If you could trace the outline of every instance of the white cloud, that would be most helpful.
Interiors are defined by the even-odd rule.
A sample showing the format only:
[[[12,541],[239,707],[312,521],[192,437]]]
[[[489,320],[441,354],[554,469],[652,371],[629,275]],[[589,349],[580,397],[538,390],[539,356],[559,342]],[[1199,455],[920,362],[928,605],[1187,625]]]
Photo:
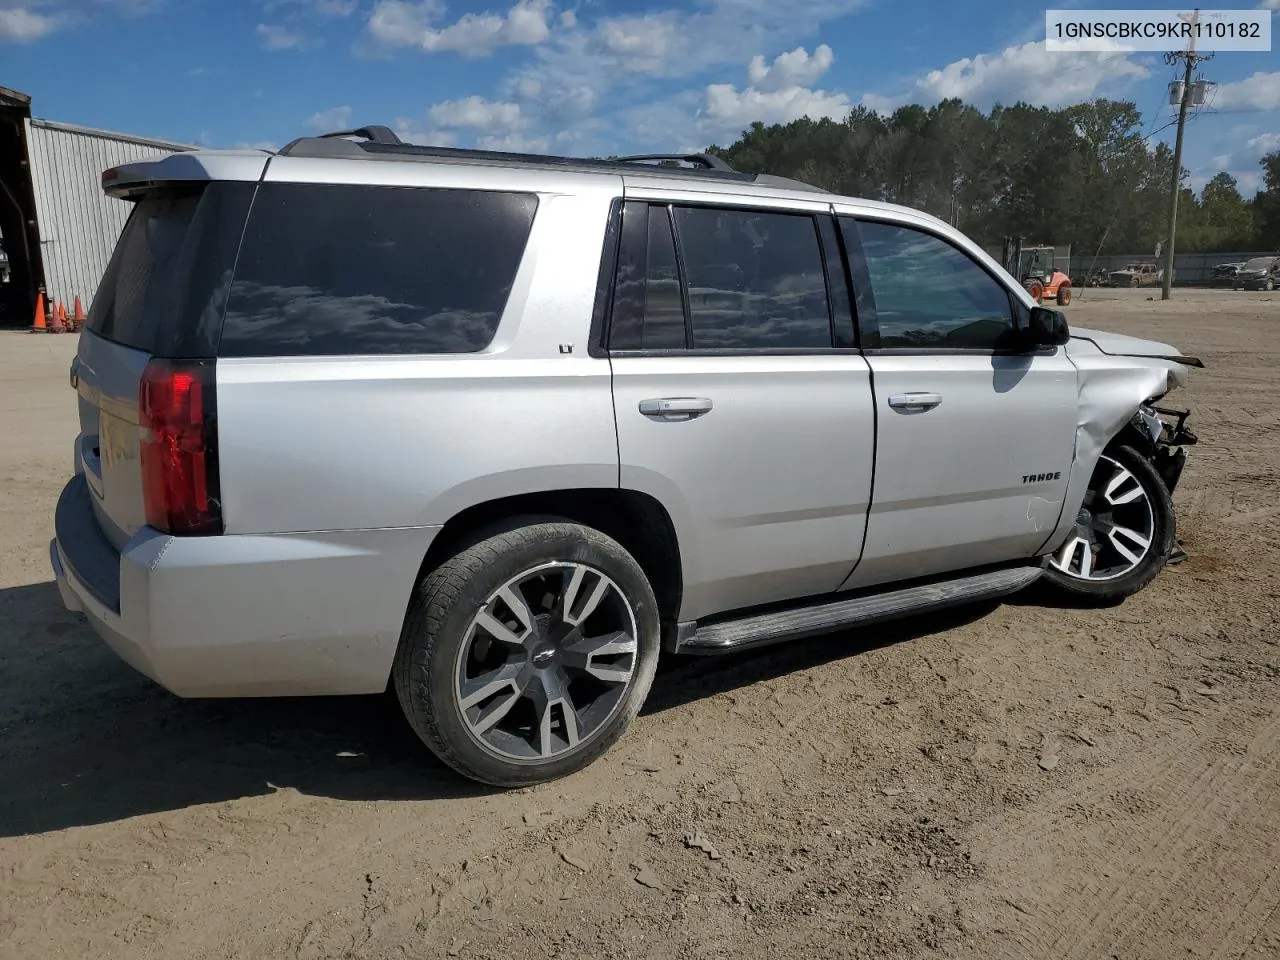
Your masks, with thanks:
[[[1150,69],[1121,52],[1067,52],[1047,54],[1042,42],[1034,41],[1006,49],[998,54],[983,54],[954,61],[941,69],[931,71],[917,80],[911,93],[904,101],[931,102],[956,97],[981,108],[988,108],[996,103],[1010,104],[1019,100],[1045,106],[1056,107],[1079,102],[1107,90],[1122,88],[1149,76]]]
[[[479,137],[476,142],[477,146],[482,149],[508,152],[541,154],[548,152],[552,138],[545,136],[528,137],[516,132],[499,135],[491,135]]]
[[[1251,137],[1232,152],[1215,155],[1206,170],[1199,171],[1190,179],[1197,190],[1215,173],[1228,172],[1236,179],[1241,193],[1247,198],[1255,191],[1261,189],[1262,175],[1259,162],[1264,155],[1280,149],[1280,133],[1270,132]]]
[[[709,132],[738,133],[757,120],[766,124],[784,124],[805,117],[815,120],[825,118],[840,119],[847,114],[851,105],[847,96],[842,93],[834,93],[797,86],[768,91],[750,88],[740,91],[730,84],[714,84],[707,87],[702,119]]]
[[[1269,110],[1280,109],[1280,72],[1257,72],[1244,80],[1217,84],[1213,92],[1212,106],[1216,109]]]
[[[18,8],[0,9],[0,41],[12,41],[20,43],[34,42],[59,29],[61,22],[59,16],[42,14],[20,7]]]
[[[255,31],[265,48],[273,51],[295,49],[301,48],[306,42],[306,37],[300,32],[285,25],[260,23],[255,27]]]
[[[820,44],[811,55],[801,46],[778,55],[770,65],[766,65],[764,56],[757,54],[748,65],[748,79],[751,87],[761,91],[768,92],[798,87],[810,87],[828,71],[834,59],[832,49],[825,44]]]
[[[658,14],[614,18],[602,21],[597,28],[596,38],[603,53],[613,58],[622,70],[637,73],[662,74],[677,52],[684,49],[689,37],[681,35],[681,22],[674,10]]]
[[[1246,149],[1256,154],[1259,158],[1264,155],[1280,149],[1280,133],[1267,133],[1250,139],[1246,144]]]
[[[553,127],[572,129],[592,118],[601,103],[609,103],[614,118],[636,113],[655,118],[668,109],[648,81],[693,77],[719,67],[745,65],[767,44],[781,50],[814,33],[825,22],[851,13],[865,5],[868,0],[702,0],[690,9],[665,9],[643,14],[620,14],[584,21],[582,6],[569,27],[559,26],[535,52],[534,62],[516,69],[500,87],[504,97],[521,102],[526,118]],[[673,143],[684,137],[697,138],[693,116],[705,103],[705,87],[689,91],[688,112],[679,115],[681,133],[653,121],[658,140],[635,129],[629,120],[620,135],[623,141],[641,146]],[[783,54],[771,63],[760,60],[778,91],[795,85],[795,75],[820,75],[821,65],[829,54],[816,50],[810,55]],[[601,145],[608,150],[616,144],[617,137]]]
[[[887,116],[904,103],[907,98],[899,96],[890,96],[873,93],[863,94],[859,102],[861,106],[880,114],[883,116]]]
[[[434,129],[425,129],[416,119],[400,117],[395,120],[393,129],[403,142],[425,146],[453,147],[457,144],[458,137],[454,132]]]
[[[0,43],[7,42],[27,43],[37,41],[57,31],[85,25],[102,14],[130,18],[143,16],[159,9],[166,0],[0,0]]]
[[[464,99],[442,102],[432,106],[428,111],[428,117],[433,123],[446,128],[459,127],[493,133],[512,132],[524,124],[520,104],[512,102],[490,101],[478,96],[471,96]]]
[[[344,105],[335,107],[315,113],[305,121],[305,126],[315,132],[322,133],[349,129],[353,113],[352,107]]]
[[[273,141],[263,140],[258,141],[244,141],[233,144],[233,149],[264,150],[274,152],[280,150],[280,144]]]
[[[531,46],[543,43],[551,35],[547,17],[551,7],[550,0],[518,0],[505,14],[485,13],[467,13],[450,25],[439,28],[434,25],[444,10],[438,0],[412,3],[404,0],[379,0],[368,20],[368,31],[373,40],[385,47],[416,47],[428,53],[453,52],[472,58],[486,57],[503,46]]]

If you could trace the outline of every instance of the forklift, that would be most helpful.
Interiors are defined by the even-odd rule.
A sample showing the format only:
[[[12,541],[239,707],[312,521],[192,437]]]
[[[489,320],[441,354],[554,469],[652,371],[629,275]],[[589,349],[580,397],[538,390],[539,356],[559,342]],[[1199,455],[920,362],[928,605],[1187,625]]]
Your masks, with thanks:
[[[1001,266],[1022,285],[1038,303],[1048,300],[1062,306],[1070,305],[1072,297],[1072,285],[1070,277],[1055,266],[1056,248],[1051,246],[1023,246],[1022,238],[1004,237]]]

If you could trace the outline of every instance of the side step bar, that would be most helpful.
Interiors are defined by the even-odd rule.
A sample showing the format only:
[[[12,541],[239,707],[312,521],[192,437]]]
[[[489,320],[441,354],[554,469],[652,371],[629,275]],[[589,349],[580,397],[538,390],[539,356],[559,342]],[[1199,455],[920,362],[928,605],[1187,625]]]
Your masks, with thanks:
[[[1037,580],[1044,571],[1039,565],[1006,568],[846,599],[838,599],[816,605],[758,614],[704,625],[681,624],[677,653],[704,655],[726,653],[763,645],[783,642],[970,602],[996,598],[1019,591]]]

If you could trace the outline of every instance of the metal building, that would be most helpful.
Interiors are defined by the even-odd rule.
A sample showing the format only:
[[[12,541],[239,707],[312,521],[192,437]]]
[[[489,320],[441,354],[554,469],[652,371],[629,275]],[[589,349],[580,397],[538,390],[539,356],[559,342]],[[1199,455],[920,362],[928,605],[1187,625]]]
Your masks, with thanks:
[[[116,165],[185,150],[192,146],[31,118],[29,96],[0,87],[0,233],[9,262],[9,282],[0,285],[0,324],[29,327],[37,293],[42,288],[50,300],[62,300],[69,308],[77,295],[87,310],[132,205],[105,195],[101,188],[101,172]]]

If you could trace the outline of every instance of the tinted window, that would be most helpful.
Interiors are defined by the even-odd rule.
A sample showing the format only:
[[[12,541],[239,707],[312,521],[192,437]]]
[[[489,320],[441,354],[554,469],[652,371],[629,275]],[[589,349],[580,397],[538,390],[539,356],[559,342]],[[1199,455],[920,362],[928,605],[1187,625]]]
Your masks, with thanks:
[[[211,356],[238,246],[253,191],[253,184],[218,183],[176,194],[170,188],[135,203],[91,304],[85,327],[100,336],[152,354],[174,357]]]
[[[905,226],[863,221],[857,225],[873,295],[881,348],[910,347],[972,349],[994,349],[1013,332],[1012,306],[1006,289],[958,248],[936,237]],[[851,222],[844,222],[846,232],[854,228]]]
[[[694,348],[817,348],[833,346],[822,259],[814,220],[811,216],[689,207],[674,210],[683,259]]]
[[[256,197],[236,268],[219,350],[222,356],[261,356],[475,352],[490,344],[506,304],[530,231],[537,201],[533,194],[346,185],[263,184]]]
[[[616,349],[683,349],[686,345],[685,319],[674,242],[667,207],[632,201],[624,205],[609,347]]]

